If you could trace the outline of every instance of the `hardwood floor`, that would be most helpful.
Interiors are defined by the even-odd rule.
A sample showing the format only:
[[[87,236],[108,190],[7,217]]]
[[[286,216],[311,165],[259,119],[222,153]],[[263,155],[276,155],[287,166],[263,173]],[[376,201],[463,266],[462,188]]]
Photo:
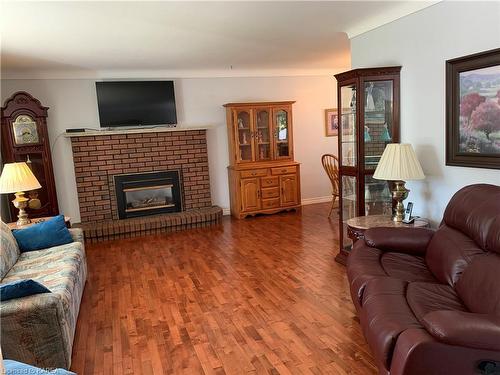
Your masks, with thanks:
[[[82,374],[375,374],[376,369],[356,318],[349,294],[344,267],[333,261],[338,248],[337,218],[327,219],[329,203],[302,207],[302,212],[235,220],[225,217],[221,227],[196,229],[175,233],[95,244],[87,247],[89,278],[83,298],[74,345],[72,371]]]

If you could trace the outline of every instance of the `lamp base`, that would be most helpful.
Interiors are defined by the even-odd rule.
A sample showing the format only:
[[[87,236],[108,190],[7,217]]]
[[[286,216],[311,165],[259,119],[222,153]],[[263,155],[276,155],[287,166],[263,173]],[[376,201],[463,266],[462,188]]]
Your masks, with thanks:
[[[13,204],[18,210],[19,208],[18,221],[16,222],[17,226],[23,226],[28,224],[31,222],[28,217],[28,215],[25,210],[25,209],[28,205],[29,198],[24,197],[25,192],[19,192],[15,193],[15,198],[12,202]]]
[[[395,212],[392,218],[393,222],[401,222],[404,218],[404,214],[405,210],[403,202],[408,196],[410,190],[406,189],[404,181],[394,181],[394,188],[392,191],[392,198],[397,202]]]

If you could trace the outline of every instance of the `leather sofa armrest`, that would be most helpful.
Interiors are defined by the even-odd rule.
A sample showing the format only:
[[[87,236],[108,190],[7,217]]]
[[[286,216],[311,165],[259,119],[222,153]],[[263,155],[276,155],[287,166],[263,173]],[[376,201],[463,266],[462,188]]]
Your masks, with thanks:
[[[371,247],[377,248],[383,251],[405,253],[415,255],[424,255],[426,251],[427,246],[435,232],[434,230],[426,228],[408,228],[404,227],[398,228],[393,228],[377,227],[366,230],[364,234],[365,243]]]
[[[423,319],[424,326],[431,335],[437,340],[448,344],[472,348],[489,350],[500,351],[500,316],[454,311],[434,311],[425,315]]]

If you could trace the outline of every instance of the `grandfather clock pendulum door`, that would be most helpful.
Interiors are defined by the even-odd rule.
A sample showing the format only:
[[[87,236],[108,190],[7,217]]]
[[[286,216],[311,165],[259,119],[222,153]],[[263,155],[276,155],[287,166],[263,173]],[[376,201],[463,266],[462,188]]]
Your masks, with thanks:
[[[26,192],[26,196],[30,199],[26,210],[31,218],[59,215],[55,184],[47,126],[47,112],[48,108],[41,105],[40,101],[25,92],[17,92],[7,99],[1,110],[2,163],[26,162],[40,183],[43,188],[32,191]],[[17,211],[13,205],[9,205],[11,212],[11,219],[16,217]],[[9,200],[14,199],[14,195],[10,194]]]

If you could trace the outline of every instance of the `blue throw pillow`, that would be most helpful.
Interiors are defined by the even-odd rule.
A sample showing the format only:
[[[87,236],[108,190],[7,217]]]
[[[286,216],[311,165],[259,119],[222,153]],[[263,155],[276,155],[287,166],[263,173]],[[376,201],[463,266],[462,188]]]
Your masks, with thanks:
[[[63,369],[57,369],[50,371],[41,369],[19,362],[12,360],[7,360],[6,358],[3,362],[5,369],[5,375],[33,374],[34,375],[77,375],[73,372],[67,371]]]
[[[59,215],[46,221],[32,225],[24,229],[13,230],[13,234],[19,246],[21,252],[24,252],[38,250],[66,244],[73,242],[73,239],[66,225],[63,215]]]
[[[0,284],[0,301],[6,301],[12,299],[24,297],[36,294],[45,293],[50,293],[49,289],[37,282],[31,279],[27,279],[23,280],[19,280],[4,284]]]

